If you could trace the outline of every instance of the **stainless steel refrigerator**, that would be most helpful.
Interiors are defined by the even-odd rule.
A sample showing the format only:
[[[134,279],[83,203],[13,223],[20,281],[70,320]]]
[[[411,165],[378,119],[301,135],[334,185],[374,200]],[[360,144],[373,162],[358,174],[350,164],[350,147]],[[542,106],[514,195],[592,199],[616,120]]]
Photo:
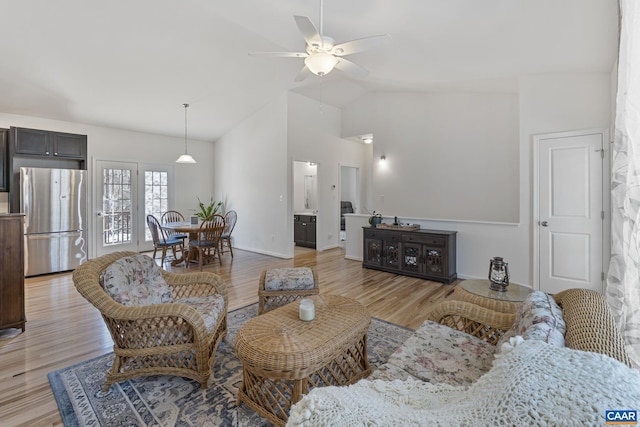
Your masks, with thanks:
[[[81,170],[20,167],[21,212],[25,214],[25,276],[31,276],[74,269],[87,259],[86,224],[86,171]]]

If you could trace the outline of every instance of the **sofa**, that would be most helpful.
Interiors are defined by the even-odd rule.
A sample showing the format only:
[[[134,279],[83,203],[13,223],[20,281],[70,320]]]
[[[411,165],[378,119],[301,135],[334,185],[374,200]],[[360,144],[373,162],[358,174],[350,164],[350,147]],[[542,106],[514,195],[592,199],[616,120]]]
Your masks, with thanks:
[[[427,313],[427,319],[387,362],[374,370],[370,377],[348,387],[328,387],[314,389],[291,409],[288,425],[487,425],[604,425],[608,410],[640,410],[640,372],[632,367],[622,339],[604,297],[599,293],[583,289],[571,289],[552,296],[539,292],[530,293],[516,314],[494,311],[466,301],[444,301],[437,304]]]

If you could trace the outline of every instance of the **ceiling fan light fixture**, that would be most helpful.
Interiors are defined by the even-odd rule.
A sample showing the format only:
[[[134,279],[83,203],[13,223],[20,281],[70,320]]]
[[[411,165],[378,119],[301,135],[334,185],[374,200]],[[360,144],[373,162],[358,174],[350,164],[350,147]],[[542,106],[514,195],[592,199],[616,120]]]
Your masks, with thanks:
[[[184,154],[180,155],[176,161],[176,163],[184,163],[195,164],[196,162],[194,158],[190,155],[188,154],[187,149],[187,109],[189,106],[189,104],[183,104],[183,105],[185,109],[185,135],[184,139],[185,145],[185,150]]]
[[[339,61],[336,57],[328,53],[324,52],[314,52],[305,58],[304,62],[308,69],[314,74],[320,76],[324,76],[332,71]]]

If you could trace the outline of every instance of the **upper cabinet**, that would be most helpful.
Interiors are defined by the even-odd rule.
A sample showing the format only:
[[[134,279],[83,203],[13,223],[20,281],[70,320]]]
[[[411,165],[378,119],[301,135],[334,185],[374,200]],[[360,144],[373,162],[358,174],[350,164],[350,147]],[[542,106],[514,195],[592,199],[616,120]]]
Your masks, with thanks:
[[[9,191],[9,212],[16,213],[20,212],[20,167],[30,167],[87,170],[87,136],[85,135],[27,128],[11,127],[8,136],[5,140],[7,146],[6,155],[6,171],[3,176],[5,180],[5,191]]]
[[[71,134],[41,130],[22,128],[11,128],[12,133],[13,151],[16,155],[22,155],[46,157],[54,157],[78,159],[86,161],[87,151],[87,139],[86,135]]]

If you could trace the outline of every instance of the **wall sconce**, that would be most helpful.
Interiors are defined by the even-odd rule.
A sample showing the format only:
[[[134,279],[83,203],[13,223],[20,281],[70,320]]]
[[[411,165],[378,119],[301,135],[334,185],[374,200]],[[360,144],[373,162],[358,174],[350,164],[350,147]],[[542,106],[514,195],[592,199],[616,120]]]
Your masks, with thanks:
[[[380,162],[383,163],[386,161],[386,157],[385,155],[381,155],[380,158]]]
[[[490,267],[488,277],[490,281],[490,289],[496,291],[505,292],[509,284],[509,280],[508,263],[504,262],[502,257],[495,257],[490,260]]]
[[[364,144],[371,144],[373,142],[373,138],[368,136],[364,137],[361,138],[361,139]]]

